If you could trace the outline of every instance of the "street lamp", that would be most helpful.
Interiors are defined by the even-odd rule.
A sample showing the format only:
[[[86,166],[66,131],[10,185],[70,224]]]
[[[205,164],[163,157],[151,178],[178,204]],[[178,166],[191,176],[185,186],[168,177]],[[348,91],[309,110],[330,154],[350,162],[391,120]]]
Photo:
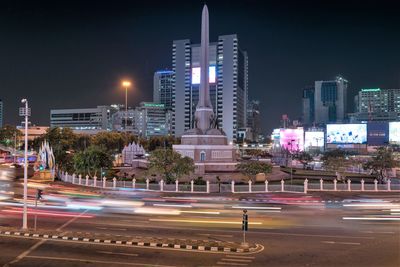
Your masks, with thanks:
[[[125,133],[127,130],[127,123],[128,115],[127,111],[128,109],[127,104],[128,88],[129,87],[131,86],[131,83],[132,82],[124,80],[126,81],[122,81],[122,85],[125,89]]]
[[[25,133],[24,140],[25,138],[24,159],[24,185],[23,194],[24,192],[23,198],[24,202],[23,211],[23,224],[22,229],[26,230],[28,228],[27,225],[27,182],[28,170],[27,172],[28,162],[27,156],[28,148],[28,118],[30,115],[30,108],[28,107],[28,103],[27,99],[23,99],[22,98],[21,103],[25,104],[25,107],[21,107],[19,110],[19,115],[25,117]]]

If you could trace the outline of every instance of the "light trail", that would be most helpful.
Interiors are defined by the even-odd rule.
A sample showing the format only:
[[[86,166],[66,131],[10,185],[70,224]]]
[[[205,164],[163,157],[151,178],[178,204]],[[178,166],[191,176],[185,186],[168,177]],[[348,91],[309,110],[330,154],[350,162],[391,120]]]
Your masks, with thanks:
[[[193,220],[175,219],[149,219],[149,221],[168,222],[175,222],[194,223],[200,223],[219,224],[234,224],[241,225],[242,223],[243,222],[225,221],[221,221],[197,220]],[[262,222],[248,222],[249,225],[262,225]]]

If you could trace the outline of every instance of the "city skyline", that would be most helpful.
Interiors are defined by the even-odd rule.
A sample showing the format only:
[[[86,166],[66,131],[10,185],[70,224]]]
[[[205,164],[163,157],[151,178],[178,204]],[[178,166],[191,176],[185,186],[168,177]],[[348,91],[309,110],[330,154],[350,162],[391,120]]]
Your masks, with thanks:
[[[202,0],[190,6],[178,1],[158,4],[159,8],[155,8],[150,4],[130,4],[118,2],[110,4],[72,3],[61,5],[41,3],[37,5],[26,3],[11,4],[2,10],[2,25],[5,38],[2,62],[0,68],[2,73],[1,92],[4,105],[4,123],[19,124],[18,110],[20,98],[29,97],[32,108],[32,122],[38,125],[49,124],[49,109],[54,108],[94,107],[124,101],[124,91],[119,85],[122,78],[131,78],[135,88],[129,92],[129,106],[137,106],[142,101],[151,101],[153,89],[153,75],[156,70],[171,69],[171,42],[176,39],[191,39],[195,42],[199,41],[199,22],[194,18],[203,5]],[[302,89],[317,80],[330,80],[339,74],[349,80],[349,100],[362,88],[399,88],[399,56],[394,50],[400,43],[400,37],[395,34],[399,23],[395,19],[393,4],[377,4],[371,1],[358,5],[357,1],[346,4],[345,8],[328,2],[323,4],[317,2],[282,4],[255,1],[235,3],[207,1],[210,11],[211,39],[224,34],[237,34],[249,55],[249,99],[261,100],[261,121],[263,132],[267,133],[279,124],[280,114],[287,114],[294,120],[301,116],[301,101]],[[181,15],[171,20],[171,12]],[[282,105],[277,99],[285,100],[288,104]],[[168,25],[163,24],[168,18]]]

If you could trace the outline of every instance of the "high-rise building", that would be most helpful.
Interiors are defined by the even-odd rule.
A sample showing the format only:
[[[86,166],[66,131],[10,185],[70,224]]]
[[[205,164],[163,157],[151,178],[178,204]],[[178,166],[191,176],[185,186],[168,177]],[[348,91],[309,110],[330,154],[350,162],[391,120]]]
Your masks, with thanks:
[[[238,43],[237,35],[223,35],[218,37],[218,42],[209,43],[209,91],[210,99],[217,121],[218,127],[224,130],[229,140],[235,140],[238,129],[246,126],[246,110],[248,90],[248,60],[247,53],[241,50]],[[172,57],[173,81],[173,93],[174,97],[172,103],[173,116],[172,121],[172,131],[175,136],[181,136],[187,130],[194,127],[195,121],[195,112],[199,97],[200,73],[200,44],[192,44],[189,39],[173,41]]]
[[[346,118],[347,112],[347,93],[348,81],[341,77],[337,77],[335,80],[329,81],[315,81],[315,89],[314,102],[315,110],[314,108],[315,123],[319,124],[332,123],[337,123],[344,122]]]
[[[157,71],[154,73],[153,88],[153,102],[163,104],[166,109],[172,109],[173,107],[173,101],[174,97],[173,90],[173,71],[167,70],[163,70],[161,71]]]
[[[303,124],[310,125],[315,122],[315,88],[313,87],[308,87],[303,89],[302,106],[302,120]]]
[[[355,113],[351,115],[351,121],[354,122],[379,121],[387,121],[400,120],[400,89],[387,89],[373,88],[371,89],[361,89],[354,99],[356,106]]]
[[[253,140],[251,141],[258,141],[259,134],[261,133],[260,109],[260,102],[257,100],[252,100],[247,102],[247,127],[250,128],[253,136]]]
[[[135,109],[136,112],[135,127],[137,130],[138,135],[145,137],[158,136],[165,136],[170,134],[171,116],[172,112],[165,108],[164,104],[155,103],[147,102],[142,102],[139,107]]]
[[[3,127],[3,102],[0,98],[0,128]]]

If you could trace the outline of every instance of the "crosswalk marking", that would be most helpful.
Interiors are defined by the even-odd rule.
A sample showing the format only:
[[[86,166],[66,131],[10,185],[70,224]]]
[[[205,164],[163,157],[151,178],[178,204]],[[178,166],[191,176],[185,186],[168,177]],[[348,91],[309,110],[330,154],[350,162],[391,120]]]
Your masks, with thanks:
[[[255,259],[255,257],[249,256],[232,255],[226,255],[226,257],[231,258],[247,259]]]
[[[249,263],[253,260],[244,259],[228,258],[225,258],[221,259],[222,261],[237,262]]]

